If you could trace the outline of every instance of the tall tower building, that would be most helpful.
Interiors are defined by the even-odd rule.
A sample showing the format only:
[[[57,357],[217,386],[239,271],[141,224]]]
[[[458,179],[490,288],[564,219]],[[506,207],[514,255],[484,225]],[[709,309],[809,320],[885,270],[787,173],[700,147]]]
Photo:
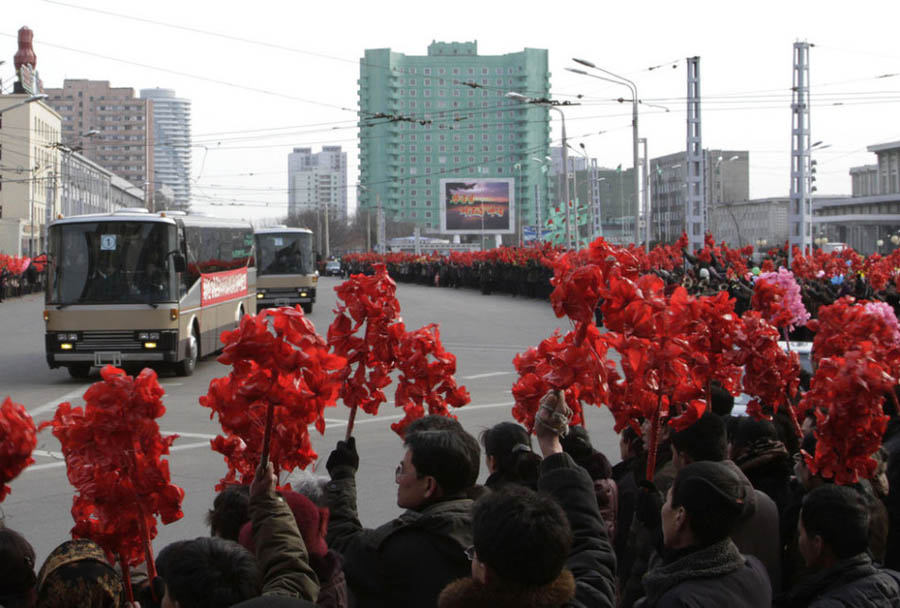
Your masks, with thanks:
[[[327,210],[329,219],[333,221],[344,221],[347,216],[347,154],[338,146],[323,146],[321,152],[314,154],[310,148],[295,148],[288,156],[289,215],[294,216],[309,212],[323,213]]]
[[[379,198],[387,221],[414,222],[427,232],[440,230],[440,180],[512,179],[518,216],[525,225],[535,224],[537,192],[545,210],[549,201],[548,176],[534,158],[543,160],[549,153],[549,111],[544,107],[506,97],[512,91],[533,99],[549,97],[548,51],[543,49],[526,49],[521,52],[489,56],[477,54],[477,41],[457,43],[431,42],[425,56],[406,55],[386,49],[367,49],[360,62],[359,109],[360,209],[375,210]]]
[[[125,87],[111,87],[109,81],[98,81],[79,79],[65,79],[62,88],[49,88],[44,90],[49,97],[47,101],[62,117],[62,144],[81,151],[83,155],[111,172],[124,178],[136,187],[145,191],[148,201],[152,201],[154,178],[153,155],[154,146],[152,100],[135,98],[134,89]]]
[[[187,99],[177,98],[173,89],[154,88],[140,90],[141,99],[152,100],[153,130],[153,180],[157,188],[161,186],[170,186],[174,192],[174,209],[186,210],[190,207],[191,189],[190,181],[191,159],[191,101]]]

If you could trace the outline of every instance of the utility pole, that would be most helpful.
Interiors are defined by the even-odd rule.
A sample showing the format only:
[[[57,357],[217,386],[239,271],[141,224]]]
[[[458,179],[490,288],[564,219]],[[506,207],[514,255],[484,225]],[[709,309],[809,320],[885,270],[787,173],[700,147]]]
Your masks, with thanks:
[[[808,177],[810,173],[810,143],[811,139],[810,126],[809,63],[809,50],[811,45],[806,42],[795,42],[793,46],[793,67],[791,153],[791,183],[788,213],[789,240],[788,245],[788,265],[792,264],[792,249],[796,245],[805,256],[810,246],[811,236],[810,208]]]
[[[377,243],[376,246],[378,253],[383,254],[385,253],[385,242],[386,238],[385,229],[385,219],[380,194],[376,194],[376,227],[377,235],[376,239]]]
[[[541,210],[540,189],[538,184],[535,184],[534,188],[535,188],[536,216],[536,241],[540,244],[542,240],[542,223]]]
[[[651,218],[650,209],[649,184],[648,159],[648,151],[647,138],[640,138],[640,141],[643,145],[643,199],[645,230],[645,251],[649,253],[650,247],[651,226],[650,222]]]
[[[704,156],[702,146],[700,103],[700,78],[699,65],[700,57],[687,58],[687,121],[686,164],[685,228],[689,241],[690,252],[703,248],[708,216],[703,181],[705,172],[703,165]]]

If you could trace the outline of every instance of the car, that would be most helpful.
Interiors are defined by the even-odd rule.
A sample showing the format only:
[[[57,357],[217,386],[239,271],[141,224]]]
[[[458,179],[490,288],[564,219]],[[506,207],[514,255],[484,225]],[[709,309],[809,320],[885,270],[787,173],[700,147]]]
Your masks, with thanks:
[[[324,272],[325,276],[341,276],[342,272],[341,265],[340,261],[333,260],[325,263]]]

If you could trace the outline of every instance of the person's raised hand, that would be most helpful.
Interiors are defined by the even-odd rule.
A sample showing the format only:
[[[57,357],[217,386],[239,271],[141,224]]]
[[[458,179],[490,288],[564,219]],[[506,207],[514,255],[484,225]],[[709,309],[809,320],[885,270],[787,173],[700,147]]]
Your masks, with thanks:
[[[541,400],[539,409],[535,419],[535,431],[543,456],[546,457],[551,454],[563,452],[559,438],[567,433],[569,421],[572,415],[572,410],[567,406],[563,393],[559,391],[549,391]]]
[[[342,467],[350,467],[354,473],[358,470],[359,464],[359,456],[356,449],[355,437],[351,436],[348,440],[344,440],[338,441],[336,447],[331,453],[326,463],[326,468],[329,474],[333,477],[335,469]]]
[[[265,467],[261,465],[257,467],[254,478],[250,486],[250,496],[252,497],[267,493],[274,490],[277,485],[277,479],[274,472],[274,468],[272,462],[268,461]]]

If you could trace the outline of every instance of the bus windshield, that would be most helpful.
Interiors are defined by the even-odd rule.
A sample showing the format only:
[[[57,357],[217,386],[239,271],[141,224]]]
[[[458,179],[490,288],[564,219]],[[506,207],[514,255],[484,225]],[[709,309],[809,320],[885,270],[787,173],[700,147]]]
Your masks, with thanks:
[[[287,232],[285,233],[271,233],[257,234],[258,271],[260,275],[267,274],[312,274],[315,269],[313,251],[312,234]]]
[[[147,303],[168,302],[176,300],[176,278],[171,253],[176,251],[176,225],[162,222],[108,221],[60,224],[51,227],[49,241],[50,265],[47,303],[60,305],[106,303]]]

